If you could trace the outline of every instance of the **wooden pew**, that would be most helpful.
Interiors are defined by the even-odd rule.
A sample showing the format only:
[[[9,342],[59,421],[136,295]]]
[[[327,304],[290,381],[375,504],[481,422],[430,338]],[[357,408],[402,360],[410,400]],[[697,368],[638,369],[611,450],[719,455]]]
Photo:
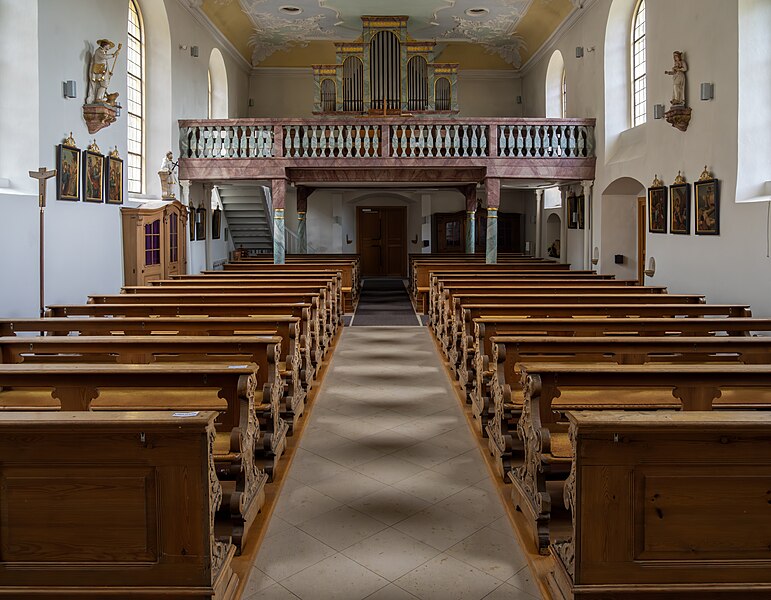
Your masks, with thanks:
[[[314,381],[315,374],[309,346],[302,337],[309,338],[308,323],[295,316],[276,315],[252,317],[100,317],[79,318],[75,317],[34,319],[0,319],[0,337],[35,332],[45,335],[67,335],[72,334],[93,336],[108,335],[168,335],[195,336],[276,335],[281,337],[279,363],[287,363],[287,358],[295,355],[295,345],[299,349],[300,355],[299,375],[301,384],[306,393]]]
[[[653,318],[620,319],[610,318],[521,319],[483,317],[474,320],[474,335],[472,340],[465,340],[460,372],[466,371],[465,377],[473,383],[468,391],[468,398],[483,437],[487,437],[491,427],[494,431],[493,437],[499,442],[502,438],[500,423],[488,424],[488,420],[501,413],[501,409],[495,407],[495,399],[501,400],[504,395],[510,395],[510,390],[492,388],[512,381],[517,388],[518,378],[513,368],[518,359],[518,351],[499,353],[498,358],[506,361],[503,370],[506,375],[506,382],[502,382],[497,375],[499,368],[493,359],[495,340],[507,343],[515,336],[538,336],[579,337],[594,336],[602,338],[621,335],[634,337],[683,336],[714,336],[718,334],[737,336],[749,336],[757,332],[771,332],[771,319],[735,318],[687,318],[675,319]],[[494,453],[498,456],[504,450],[499,446]]]
[[[231,567],[235,546],[215,531],[216,514],[224,496],[216,475],[212,453],[214,412],[204,412],[184,417],[171,412],[97,413],[22,413],[0,413],[0,505],[4,507],[0,530],[3,547],[0,598],[17,599],[79,600],[90,598],[196,600],[235,600],[239,581]]]
[[[562,293],[558,287],[550,294],[525,294],[507,293],[494,296],[494,304],[488,304],[484,314],[492,315],[507,314],[499,310],[501,306],[521,305],[527,308],[529,314],[532,308],[541,305],[552,306],[562,304],[574,307],[582,305],[602,306],[617,305],[664,305],[685,304],[694,305],[705,304],[704,296],[684,294],[646,294],[626,293],[580,294]],[[450,359],[451,366],[456,369],[459,362],[462,342],[461,338],[467,325],[466,305],[478,306],[491,301],[483,294],[469,294],[464,296],[455,295],[450,313],[445,315],[440,319],[436,333],[445,352]]]
[[[256,379],[257,366],[253,364],[153,364],[149,365],[101,364],[22,364],[0,364],[0,414],[32,410],[39,412],[65,411],[119,413],[137,411],[192,411],[215,410],[220,413],[217,419],[214,452],[218,475],[225,490],[225,501],[220,512],[227,521],[228,534],[239,549],[244,545],[249,527],[264,503],[265,485],[275,462],[275,453],[283,451],[284,436],[280,439],[268,432],[261,431],[257,418],[258,410],[267,411],[269,401]]]
[[[524,448],[524,458],[521,466],[512,469],[508,474],[513,484],[512,498],[531,528],[533,539],[540,553],[547,553],[549,548],[553,492],[561,494],[570,466],[570,445],[565,421],[556,415],[572,410],[630,410],[681,409],[685,411],[708,411],[714,408],[771,410],[771,364],[656,364],[630,365],[583,363],[527,362],[520,364],[524,394],[523,410],[517,426]]]
[[[564,496],[572,517],[566,537],[551,544],[557,567],[549,574],[547,584],[553,598],[588,600],[627,598],[634,600],[758,600],[771,597],[771,558],[768,535],[771,528],[768,481],[771,476],[771,412],[634,412],[606,411],[598,412],[569,412],[572,465]]]
[[[0,337],[0,359],[3,364],[26,363],[85,363],[148,364],[156,362],[203,362],[207,364],[249,362],[258,365],[257,383],[263,394],[263,403],[267,408],[258,411],[262,430],[273,435],[275,445],[283,446],[282,438],[288,425],[290,429],[303,412],[305,395],[299,377],[299,349],[295,344],[285,363],[279,362],[281,338],[277,336],[69,336],[23,337]],[[239,426],[236,421],[231,427]]]

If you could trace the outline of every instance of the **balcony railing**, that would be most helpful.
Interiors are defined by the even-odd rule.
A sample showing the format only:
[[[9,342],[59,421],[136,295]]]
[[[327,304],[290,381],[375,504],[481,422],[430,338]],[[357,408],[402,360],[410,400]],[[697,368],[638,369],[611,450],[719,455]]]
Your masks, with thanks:
[[[377,158],[413,159],[430,158],[499,158],[522,159],[557,158],[593,158],[595,154],[594,119],[484,119],[451,119],[360,118],[340,119],[317,118],[280,120],[270,119],[199,120],[180,121],[180,151],[182,159],[275,158],[348,158],[352,159]]]

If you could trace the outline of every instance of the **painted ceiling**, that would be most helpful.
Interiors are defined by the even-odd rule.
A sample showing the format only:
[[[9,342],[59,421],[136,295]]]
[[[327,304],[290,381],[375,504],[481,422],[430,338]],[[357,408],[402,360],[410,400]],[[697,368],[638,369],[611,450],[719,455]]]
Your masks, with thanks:
[[[440,45],[438,60],[460,63],[461,68],[520,68],[568,17],[583,4],[585,0],[187,0],[190,4],[202,11],[248,61],[255,66],[291,67],[322,63],[335,63],[334,41],[354,40],[361,35],[361,15],[409,15],[408,33],[413,39],[434,40]]]

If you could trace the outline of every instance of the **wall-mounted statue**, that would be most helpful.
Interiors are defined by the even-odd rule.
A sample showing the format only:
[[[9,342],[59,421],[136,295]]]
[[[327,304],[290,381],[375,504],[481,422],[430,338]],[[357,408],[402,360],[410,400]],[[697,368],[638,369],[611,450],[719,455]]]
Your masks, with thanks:
[[[117,102],[118,92],[109,93],[108,89],[122,45],[118,44],[117,49],[112,41],[105,39],[101,39],[96,42],[97,46],[90,60],[88,70],[88,90],[85,104],[83,108],[83,115],[88,127],[89,133],[94,133],[108,126],[116,120],[120,106]]]
[[[671,106],[686,106],[685,96],[686,74],[688,67],[682,51],[676,51],[673,53],[674,65],[672,69],[665,71],[665,74],[673,76],[673,93],[671,101]]]
[[[178,163],[173,160],[173,155],[170,150],[165,156],[160,169],[158,172],[161,184],[161,195],[163,200],[171,200],[176,199],[174,187],[177,183],[176,173],[175,173]]]
[[[684,52],[680,51],[674,51],[673,56],[674,65],[671,70],[664,71],[666,75],[671,75],[673,82],[673,89],[670,110],[665,113],[665,118],[672,126],[681,131],[685,132],[690,122],[692,109],[687,107],[686,98],[686,73],[688,69]]]

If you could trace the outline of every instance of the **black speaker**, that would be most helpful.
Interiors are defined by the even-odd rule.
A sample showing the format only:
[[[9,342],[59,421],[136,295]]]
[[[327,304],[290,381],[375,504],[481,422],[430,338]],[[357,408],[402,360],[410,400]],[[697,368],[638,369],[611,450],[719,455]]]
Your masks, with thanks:
[[[614,260],[615,264],[624,264],[625,260],[625,259],[624,255],[618,254],[614,255]]]

